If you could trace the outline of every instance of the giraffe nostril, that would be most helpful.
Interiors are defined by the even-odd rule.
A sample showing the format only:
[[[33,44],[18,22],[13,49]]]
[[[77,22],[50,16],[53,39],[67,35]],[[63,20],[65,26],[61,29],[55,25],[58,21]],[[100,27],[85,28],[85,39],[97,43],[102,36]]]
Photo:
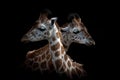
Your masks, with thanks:
[[[89,38],[90,43],[93,45],[95,45],[95,41],[91,38]]]
[[[88,39],[90,42],[95,41],[91,38],[88,38]]]

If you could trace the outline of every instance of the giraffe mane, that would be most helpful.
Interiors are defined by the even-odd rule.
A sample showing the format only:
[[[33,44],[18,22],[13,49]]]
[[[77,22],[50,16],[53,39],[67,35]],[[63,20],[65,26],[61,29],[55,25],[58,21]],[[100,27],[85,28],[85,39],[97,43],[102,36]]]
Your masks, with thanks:
[[[57,22],[55,22],[56,26],[59,31],[59,35],[62,42],[63,39],[62,34],[60,30],[60,27]]]

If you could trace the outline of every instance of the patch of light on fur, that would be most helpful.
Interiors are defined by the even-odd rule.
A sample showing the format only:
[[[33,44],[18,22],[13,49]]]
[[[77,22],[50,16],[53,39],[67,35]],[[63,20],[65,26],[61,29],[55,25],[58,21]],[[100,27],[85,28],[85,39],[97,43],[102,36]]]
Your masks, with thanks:
[[[29,50],[27,54],[30,54],[36,51],[34,50],[30,51]]]
[[[52,20],[57,20],[57,17],[53,17],[53,18],[50,19]]]
[[[56,44],[60,42],[60,38],[58,38],[57,40],[56,38],[56,42],[55,40],[51,45],[51,46]]]
[[[45,25],[43,24],[41,24],[41,29],[45,29]]]
[[[45,27],[45,23],[44,25],[43,23],[38,26],[41,27],[43,29]]]

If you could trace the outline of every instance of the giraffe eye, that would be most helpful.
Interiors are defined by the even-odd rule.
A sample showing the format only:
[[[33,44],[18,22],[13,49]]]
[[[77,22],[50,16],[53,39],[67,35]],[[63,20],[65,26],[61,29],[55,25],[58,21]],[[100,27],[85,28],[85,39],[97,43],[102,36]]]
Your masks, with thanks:
[[[38,29],[38,30],[43,31],[45,31],[47,29],[43,27],[39,28]]]
[[[65,30],[61,30],[61,32],[67,32]]]
[[[77,30],[74,30],[73,33],[75,34],[77,34],[81,31]]]

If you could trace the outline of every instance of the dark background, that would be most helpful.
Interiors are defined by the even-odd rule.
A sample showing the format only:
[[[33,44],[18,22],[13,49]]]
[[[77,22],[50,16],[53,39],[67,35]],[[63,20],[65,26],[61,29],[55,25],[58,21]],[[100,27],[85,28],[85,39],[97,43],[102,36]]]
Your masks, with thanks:
[[[101,79],[103,75],[100,75],[104,72],[100,70],[105,66],[101,65],[104,59],[103,56],[104,56],[103,52],[104,48],[104,46],[102,46],[104,43],[104,27],[101,27],[101,21],[103,17],[104,16],[100,16],[103,14],[102,9],[103,9],[102,6],[103,6],[100,2],[90,1],[74,1],[76,0],[70,1],[65,1],[68,3],[66,3],[63,1],[59,1],[55,0],[57,1],[27,1],[17,1],[13,3],[11,8],[9,8],[11,15],[11,19],[8,20],[11,20],[12,18],[12,24],[13,24],[10,29],[11,31],[12,29],[12,38],[9,38],[10,44],[14,47],[11,49],[13,53],[11,53],[14,67],[10,69],[15,73],[13,76],[15,80],[38,80],[36,79],[42,80],[46,80],[50,79],[55,80],[63,80],[63,77],[57,76],[56,74],[52,74],[48,75],[49,74],[43,75],[38,72],[36,72],[26,71],[23,66],[24,60],[25,60],[26,52],[30,50],[37,49],[47,44],[47,41],[45,41],[30,43],[25,44],[21,42],[20,41],[21,37],[30,29],[32,25],[38,18],[40,14],[40,10],[41,11],[46,8],[50,9],[53,13],[53,15],[58,17],[58,22],[61,26],[66,20],[66,17],[69,13],[74,12],[78,13],[80,16],[85,26],[87,27],[88,31],[94,40],[95,40],[96,44],[95,46],[89,46],[81,45],[76,43],[72,43],[67,54],[71,56],[71,58],[80,63],[84,64],[84,68],[87,72],[87,76],[82,80],[97,80]]]

